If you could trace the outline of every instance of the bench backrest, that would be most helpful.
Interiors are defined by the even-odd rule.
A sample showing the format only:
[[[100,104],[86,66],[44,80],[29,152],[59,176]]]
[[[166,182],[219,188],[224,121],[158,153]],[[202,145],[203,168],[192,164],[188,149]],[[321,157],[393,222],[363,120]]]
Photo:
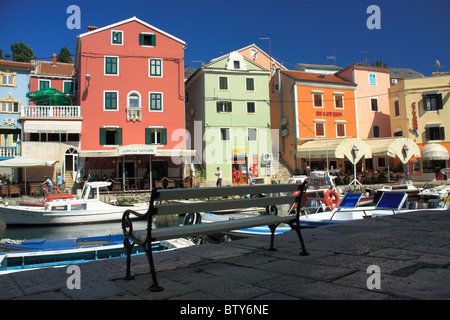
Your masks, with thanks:
[[[291,204],[296,202],[298,195],[293,195],[294,192],[302,189],[304,185],[294,184],[276,184],[272,185],[235,186],[219,187],[194,188],[184,189],[156,189],[152,194],[150,202],[150,206],[157,210],[151,214],[165,215],[180,214],[198,212],[207,212],[225,210],[230,210],[244,208],[258,207],[277,206]],[[164,201],[164,203],[154,205],[154,201]],[[256,197],[241,198],[248,195],[256,195]],[[242,196],[235,200],[233,196]],[[184,202],[178,202],[187,199],[191,200]],[[265,195],[259,198],[258,195]],[[211,201],[210,198],[216,198]]]

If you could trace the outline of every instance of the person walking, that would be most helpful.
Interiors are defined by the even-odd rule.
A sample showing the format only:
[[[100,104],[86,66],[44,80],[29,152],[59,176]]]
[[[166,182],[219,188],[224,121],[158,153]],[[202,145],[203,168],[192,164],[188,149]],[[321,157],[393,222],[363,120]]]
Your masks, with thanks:
[[[217,167],[217,173],[215,174],[218,178],[217,179],[216,185],[217,187],[221,187],[222,185],[222,172],[220,168],[221,167]]]

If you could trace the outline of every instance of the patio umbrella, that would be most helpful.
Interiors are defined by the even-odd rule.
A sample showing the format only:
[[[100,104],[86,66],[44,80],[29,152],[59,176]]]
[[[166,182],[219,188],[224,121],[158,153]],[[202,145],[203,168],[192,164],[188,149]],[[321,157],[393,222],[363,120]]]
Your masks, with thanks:
[[[70,97],[66,94],[53,88],[49,88],[38,91],[30,92],[25,95],[37,105],[53,106],[62,105],[72,105],[72,101]]]
[[[25,195],[26,193],[26,168],[29,167],[50,166],[48,162],[30,157],[16,157],[11,159],[0,161],[0,167],[19,168],[25,168],[25,179],[24,177],[25,185]]]

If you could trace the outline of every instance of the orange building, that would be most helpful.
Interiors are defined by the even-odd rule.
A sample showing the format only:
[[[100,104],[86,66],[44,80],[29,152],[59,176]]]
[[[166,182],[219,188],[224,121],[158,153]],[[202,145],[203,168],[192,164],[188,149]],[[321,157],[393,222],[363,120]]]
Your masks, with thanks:
[[[356,84],[341,78],[335,75],[311,73],[296,71],[289,71],[277,70],[270,83],[271,116],[271,123],[272,129],[279,129],[280,136],[279,141],[280,158],[293,170],[303,172],[308,165],[312,168],[323,169],[332,167],[351,170],[351,165],[347,166],[344,159],[334,159],[326,153],[322,157],[318,158],[317,154],[307,158],[301,158],[297,156],[297,152],[301,145],[308,141],[317,139],[321,140],[353,137],[357,137],[357,121],[355,109],[355,94]]]

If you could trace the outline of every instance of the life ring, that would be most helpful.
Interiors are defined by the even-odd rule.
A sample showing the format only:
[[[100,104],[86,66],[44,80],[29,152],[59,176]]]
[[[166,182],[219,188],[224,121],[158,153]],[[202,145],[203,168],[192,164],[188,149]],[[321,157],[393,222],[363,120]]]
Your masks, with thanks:
[[[325,193],[324,197],[324,201],[327,208],[328,208],[329,206],[330,210],[332,210],[336,207],[339,202],[340,199],[338,194],[335,190],[331,189],[328,189]]]

